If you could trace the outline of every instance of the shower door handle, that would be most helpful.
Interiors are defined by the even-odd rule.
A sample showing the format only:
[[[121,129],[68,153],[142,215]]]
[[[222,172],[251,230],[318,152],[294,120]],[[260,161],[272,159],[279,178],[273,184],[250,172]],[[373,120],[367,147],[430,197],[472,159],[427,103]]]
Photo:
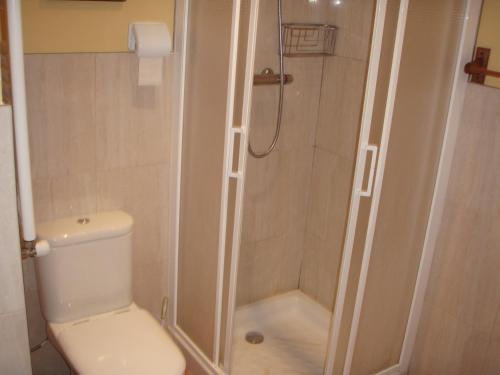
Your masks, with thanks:
[[[372,155],[371,159],[369,175],[368,182],[366,190],[363,190],[362,185],[359,190],[359,195],[363,197],[371,197],[373,188],[374,178],[377,159],[378,149],[379,148],[375,145],[365,145],[364,147],[366,155],[367,156],[370,151]]]
[[[237,162],[237,170],[235,171],[233,170],[233,166],[234,150],[236,134],[240,134],[240,143],[239,147],[242,147],[242,138],[244,134],[244,130],[240,127],[232,127],[230,130],[229,153],[228,161],[229,165],[229,177],[237,179],[242,177],[242,173],[240,167],[241,162],[239,159]]]

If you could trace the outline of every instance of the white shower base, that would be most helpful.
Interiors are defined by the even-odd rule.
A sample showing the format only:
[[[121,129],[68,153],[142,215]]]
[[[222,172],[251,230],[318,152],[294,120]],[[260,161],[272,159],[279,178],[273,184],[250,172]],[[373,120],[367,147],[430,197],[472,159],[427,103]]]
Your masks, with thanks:
[[[323,371],[331,313],[319,304],[299,291],[293,291],[241,307],[236,312],[231,375],[321,375]],[[264,336],[264,341],[260,344],[251,344],[245,341],[245,334],[250,331],[260,331]]]

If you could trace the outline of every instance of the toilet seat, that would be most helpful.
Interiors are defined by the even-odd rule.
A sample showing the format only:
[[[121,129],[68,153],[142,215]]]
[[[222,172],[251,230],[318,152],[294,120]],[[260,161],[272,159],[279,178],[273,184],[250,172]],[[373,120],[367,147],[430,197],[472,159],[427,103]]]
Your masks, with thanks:
[[[75,371],[81,375],[146,375],[150,374],[173,375],[183,375],[185,367],[185,361],[182,354],[171,338],[152,316],[146,311],[133,304],[126,308],[76,321],[64,323],[48,323],[48,329],[50,338],[62,352]]]

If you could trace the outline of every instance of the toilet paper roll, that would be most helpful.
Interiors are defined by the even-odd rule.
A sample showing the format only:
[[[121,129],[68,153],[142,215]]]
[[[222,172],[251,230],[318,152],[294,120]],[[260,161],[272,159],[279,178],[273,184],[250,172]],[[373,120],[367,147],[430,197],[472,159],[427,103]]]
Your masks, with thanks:
[[[136,52],[139,57],[158,57],[165,56],[172,51],[172,38],[167,26],[165,23],[145,22],[136,22],[129,25],[129,49]]]
[[[139,57],[138,86],[155,86],[160,85],[162,81],[163,63],[163,57]]]

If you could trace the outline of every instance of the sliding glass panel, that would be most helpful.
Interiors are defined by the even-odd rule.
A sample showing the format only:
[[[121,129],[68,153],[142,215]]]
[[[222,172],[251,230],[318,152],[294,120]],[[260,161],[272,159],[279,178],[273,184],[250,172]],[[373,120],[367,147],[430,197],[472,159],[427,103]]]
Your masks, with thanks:
[[[231,273],[231,263],[233,255],[233,242],[234,232],[239,230],[237,212],[238,204],[237,199],[238,183],[242,189],[241,174],[238,178],[232,177],[229,178],[226,234],[225,249],[225,261],[223,285],[222,308],[221,318],[220,353],[219,366],[228,371],[230,358],[230,353],[226,351],[226,335],[230,334],[227,325],[229,309],[231,309],[229,292]],[[241,0],[240,5],[240,15],[235,83],[234,106],[232,127],[241,131],[243,121],[242,114],[244,104],[245,76],[247,65],[247,51],[249,42],[249,32],[251,13],[252,0]],[[240,131],[233,134],[234,140],[230,172],[234,173],[243,172],[243,168],[242,157],[246,150],[244,143],[244,134]]]
[[[410,309],[429,216],[448,110],[466,1],[462,0],[410,0],[395,105],[384,176],[364,299],[352,365],[351,374],[369,375],[398,364]]]
[[[194,0],[189,2],[185,89],[181,187],[178,280],[178,325],[201,350],[211,359],[213,349],[219,234],[219,227],[222,183],[229,62],[233,0]]]
[[[316,375],[323,374],[332,306],[335,300],[349,201],[366,77],[375,1],[337,3],[326,0],[312,2],[284,0],[283,11],[285,46],[287,32],[309,36],[300,41],[300,48],[324,48],[322,43],[314,45],[313,38],[324,37],[331,29],[322,26],[328,24],[338,28],[338,43],[332,53],[314,54],[314,50],[289,52],[284,58],[284,72],[293,78],[284,88],[282,127],[276,146],[267,156],[259,158],[248,156],[244,206],[244,214],[238,274],[237,300],[232,357],[232,373],[300,373]],[[272,142],[276,129],[279,106],[279,80],[268,68],[276,74],[280,71],[279,51],[278,1],[260,1],[254,74],[257,82],[252,91],[251,126],[251,145],[258,154],[265,151]]]
[[[386,5],[379,68],[377,73],[371,126],[369,130],[369,145],[380,145],[386,107],[390,76],[400,7],[400,0],[388,0]],[[372,201],[372,197],[361,197],[360,199],[356,230],[353,243],[352,256],[349,272],[349,277],[337,352],[335,356],[335,365],[333,374],[342,374],[344,366],[351,328],[356,296],[369,218]],[[363,181],[363,186],[365,189],[369,178],[370,165],[374,155],[367,156]]]

